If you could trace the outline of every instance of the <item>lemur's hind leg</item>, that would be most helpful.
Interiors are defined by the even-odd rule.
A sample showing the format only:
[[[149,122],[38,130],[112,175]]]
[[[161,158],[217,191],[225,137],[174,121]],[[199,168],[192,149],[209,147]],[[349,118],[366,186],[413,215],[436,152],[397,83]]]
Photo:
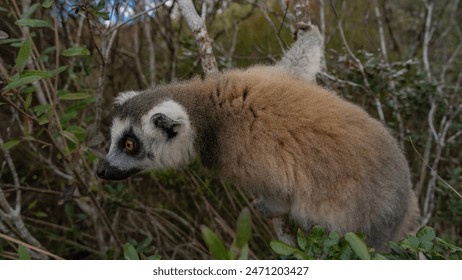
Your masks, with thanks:
[[[272,219],[272,223],[278,240],[279,240],[291,245],[296,245],[295,234],[291,230],[290,223],[287,215],[290,209],[290,202],[288,198],[283,196],[278,197],[274,196],[262,196],[253,203],[257,211],[264,216]]]
[[[293,246],[297,245],[295,235],[291,230],[290,223],[287,216],[281,216],[283,217],[278,217],[272,218],[273,227],[274,227],[278,240],[279,240]]]

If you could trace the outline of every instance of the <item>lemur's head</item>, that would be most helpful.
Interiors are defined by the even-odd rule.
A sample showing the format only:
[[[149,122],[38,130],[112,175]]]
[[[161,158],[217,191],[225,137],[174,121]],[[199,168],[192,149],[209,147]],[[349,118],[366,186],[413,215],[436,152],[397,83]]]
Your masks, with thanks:
[[[151,92],[142,92],[131,91],[122,93],[115,100],[114,117],[111,132],[111,142],[108,154],[97,169],[97,174],[100,178],[110,180],[123,180],[139,172],[168,167],[178,167],[188,163],[195,155],[193,142],[194,134],[189,117],[184,107],[164,94],[158,94]]]

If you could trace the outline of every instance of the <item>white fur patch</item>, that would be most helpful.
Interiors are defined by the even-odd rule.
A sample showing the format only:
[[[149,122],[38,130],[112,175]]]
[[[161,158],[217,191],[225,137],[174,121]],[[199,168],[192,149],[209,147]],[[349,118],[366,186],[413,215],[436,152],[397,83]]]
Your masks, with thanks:
[[[110,149],[111,151],[116,142],[117,143],[118,138],[120,138],[124,132],[128,130],[130,126],[130,123],[128,119],[124,119],[122,120],[118,118],[115,118],[114,117],[113,122],[111,129],[111,144]]]
[[[192,160],[196,153],[194,147],[195,132],[191,126],[190,120],[185,108],[177,102],[171,100],[167,100],[157,105],[141,118],[142,128],[143,133],[153,140],[149,151],[153,154],[153,159],[155,162],[155,168],[170,167],[179,167],[188,163]],[[181,125],[175,137],[168,139],[161,130],[154,126],[151,119],[153,115],[159,113],[161,113],[174,120],[181,123]]]
[[[124,91],[126,92],[121,92],[115,99],[115,104],[120,106],[121,105],[125,103],[128,100],[140,94],[142,92],[138,91]]]

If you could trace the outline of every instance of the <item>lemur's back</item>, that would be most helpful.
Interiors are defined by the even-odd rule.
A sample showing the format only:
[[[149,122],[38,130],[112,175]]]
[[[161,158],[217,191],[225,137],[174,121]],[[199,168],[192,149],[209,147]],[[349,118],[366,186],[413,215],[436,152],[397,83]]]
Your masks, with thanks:
[[[214,103],[222,119],[216,135],[219,143],[217,169],[222,176],[255,193],[263,193],[280,204],[280,197],[287,197],[287,211],[296,221],[307,229],[314,224],[320,224],[338,232],[361,231],[377,237],[377,243],[396,238],[402,226],[411,227],[416,223],[418,210],[410,184],[409,170],[405,159],[400,149],[385,127],[360,108],[319,87],[275,71],[270,67],[254,67],[243,71],[237,70],[226,73],[219,79],[217,93]],[[408,211],[412,212],[408,221],[403,226],[402,221]]]

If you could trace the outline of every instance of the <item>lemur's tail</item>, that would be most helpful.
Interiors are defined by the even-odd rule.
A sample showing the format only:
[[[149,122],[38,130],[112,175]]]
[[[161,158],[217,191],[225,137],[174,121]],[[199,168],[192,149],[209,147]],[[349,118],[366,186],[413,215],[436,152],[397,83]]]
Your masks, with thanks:
[[[306,31],[299,33],[299,38],[294,43],[292,47],[287,51],[279,62],[274,66],[293,75],[294,75],[300,79],[312,82],[315,82],[317,73],[320,72],[321,66],[321,58],[323,49],[323,39],[317,27],[313,25]]]

